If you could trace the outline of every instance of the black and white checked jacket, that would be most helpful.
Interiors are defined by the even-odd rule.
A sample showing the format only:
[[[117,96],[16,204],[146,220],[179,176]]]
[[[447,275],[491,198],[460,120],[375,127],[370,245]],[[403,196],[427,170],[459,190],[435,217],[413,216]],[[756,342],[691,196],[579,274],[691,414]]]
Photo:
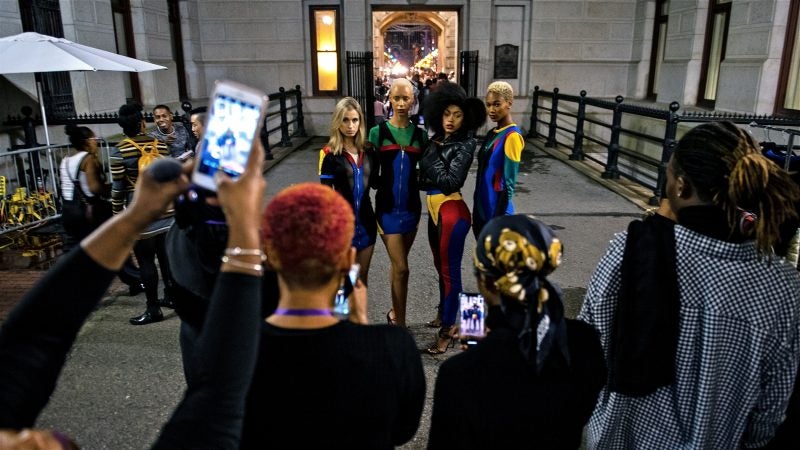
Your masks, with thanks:
[[[588,448],[651,449],[719,449],[763,446],[768,442],[781,422],[792,390],[800,354],[800,274],[782,260],[758,260],[754,241],[737,245],[713,239],[680,226],[675,226],[676,257],[680,302],[680,327],[674,383],[644,397],[629,397],[603,389],[587,429]],[[621,284],[621,269],[626,233],[620,233],[614,238],[591,279],[579,319],[597,327],[607,359],[609,338]]]

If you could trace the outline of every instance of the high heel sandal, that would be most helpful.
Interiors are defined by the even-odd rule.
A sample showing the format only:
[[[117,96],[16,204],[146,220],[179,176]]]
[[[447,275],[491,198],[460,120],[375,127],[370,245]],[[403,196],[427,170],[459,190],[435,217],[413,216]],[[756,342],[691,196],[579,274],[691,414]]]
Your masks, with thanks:
[[[455,347],[458,336],[457,332],[458,328],[454,325],[450,327],[441,327],[437,334],[438,339],[432,346],[422,351],[430,355],[439,355],[444,353],[451,347]],[[442,343],[445,343],[444,349],[440,348]]]
[[[392,318],[393,309],[391,309],[387,312],[386,316],[387,322],[390,325],[396,325],[397,323],[396,318]]]

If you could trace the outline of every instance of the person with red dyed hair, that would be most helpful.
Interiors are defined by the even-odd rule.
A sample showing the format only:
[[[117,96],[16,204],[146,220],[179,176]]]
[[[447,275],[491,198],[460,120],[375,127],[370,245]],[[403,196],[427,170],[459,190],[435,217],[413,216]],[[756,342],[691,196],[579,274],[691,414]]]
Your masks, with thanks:
[[[305,183],[292,186],[277,194],[265,211],[262,224],[263,245],[270,264],[277,273],[280,289],[280,299],[275,313],[267,318],[263,327],[257,366],[248,398],[241,448],[262,448],[267,444],[273,448],[392,448],[410,440],[417,430],[424,402],[425,381],[419,354],[412,337],[402,328],[385,325],[366,326],[366,289],[361,279],[357,281],[351,301],[350,321],[339,321],[332,313],[333,300],[342,280],[355,260],[356,249],[351,245],[354,228],[354,211],[341,195],[329,187],[315,183]]]

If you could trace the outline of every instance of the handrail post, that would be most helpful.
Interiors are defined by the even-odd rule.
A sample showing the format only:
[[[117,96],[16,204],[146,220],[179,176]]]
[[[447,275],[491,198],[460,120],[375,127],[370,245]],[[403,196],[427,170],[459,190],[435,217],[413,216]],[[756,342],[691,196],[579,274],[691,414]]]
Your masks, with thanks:
[[[265,160],[273,160],[274,156],[271,151],[269,143],[269,134],[267,130],[267,119],[265,116],[264,120],[263,125],[260,132],[260,138],[265,151]]]
[[[285,147],[291,146],[291,141],[288,128],[288,118],[286,102],[286,95],[285,88],[281,87],[279,89],[280,96],[279,101],[280,106],[281,126],[281,137],[280,146]]]
[[[553,95],[551,105],[551,114],[549,126],[547,142],[546,141],[545,147],[556,147],[557,143],[556,141],[557,121],[558,102],[558,98],[559,88],[553,88]]]
[[[585,110],[585,98],[587,94],[586,90],[581,90],[578,104],[578,108],[576,125],[576,129],[574,137],[573,151],[569,158],[571,160],[580,161],[584,159],[583,151],[582,150],[584,134]]]
[[[296,135],[302,137],[306,137],[307,135],[306,130],[304,124],[304,118],[302,102],[301,95],[301,89],[300,85],[295,85],[296,97],[297,121],[297,126]]]
[[[537,118],[538,111],[539,87],[537,84],[534,88],[532,103],[530,122],[529,132],[527,138],[537,138],[539,134],[537,133],[538,117]]]
[[[615,179],[619,178],[618,160],[619,152],[619,137],[620,133],[622,112],[620,106],[624,99],[622,96],[617,96],[615,99],[616,104],[614,108],[611,130],[611,135],[608,147],[608,151],[606,165],[606,169],[601,175],[602,178],[611,179]]]
[[[658,172],[654,196],[649,199],[649,204],[655,206],[659,204],[664,192],[666,180],[666,175],[667,167],[676,143],[677,126],[680,118],[677,112],[680,107],[679,102],[672,102],[669,106],[669,111],[665,126],[665,134],[663,142],[661,160],[658,168]]]

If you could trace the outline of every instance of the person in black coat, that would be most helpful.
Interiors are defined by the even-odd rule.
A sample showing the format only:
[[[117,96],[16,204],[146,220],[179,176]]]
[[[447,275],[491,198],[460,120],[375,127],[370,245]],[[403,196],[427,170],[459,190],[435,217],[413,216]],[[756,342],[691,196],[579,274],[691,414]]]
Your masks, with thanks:
[[[439,278],[439,290],[438,317],[429,324],[440,327],[437,341],[424,351],[434,355],[444,353],[457,331],[456,321],[459,307],[459,294],[462,290],[461,273],[461,264],[465,242],[471,223],[471,215],[460,191],[467,177],[477,146],[477,141],[472,135],[486,120],[486,111],[482,101],[476,98],[467,98],[464,89],[452,82],[441,86],[426,99],[425,112],[425,122],[434,133],[420,161],[420,189],[427,191],[426,201],[429,213],[428,228],[429,243]]]
[[[30,429],[51,396],[68,353],[83,323],[96,306],[116,273],[123,264],[142,231],[165,211],[177,195],[189,186],[190,166],[181,167],[177,162],[166,160],[155,163],[137,179],[137,195],[124,211],[105,223],[60,260],[24,297],[0,327],[0,449],[77,448],[70,438],[56,431]],[[258,298],[261,285],[261,267],[257,255],[240,255],[223,264],[209,310],[207,324],[199,338],[193,363],[196,376],[189,380],[185,396],[161,432],[153,448],[239,448],[245,397],[250,384],[258,350],[259,316]],[[218,194],[230,227],[228,248],[258,249],[259,243],[257,228],[265,183],[259,169],[265,150],[257,143],[248,162],[247,170],[235,183],[225,177],[218,182]],[[169,166],[165,180],[156,175],[165,165]]]
[[[488,223],[479,235],[475,253],[475,268],[479,289],[490,306],[487,318],[488,336],[473,348],[452,357],[441,365],[436,379],[432,418],[428,444],[429,449],[542,448],[579,448],[583,429],[592,414],[599,392],[605,383],[606,367],[598,333],[589,324],[564,318],[560,289],[545,277],[561,264],[562,244],[546,225],[526,215],[497,216]]]

